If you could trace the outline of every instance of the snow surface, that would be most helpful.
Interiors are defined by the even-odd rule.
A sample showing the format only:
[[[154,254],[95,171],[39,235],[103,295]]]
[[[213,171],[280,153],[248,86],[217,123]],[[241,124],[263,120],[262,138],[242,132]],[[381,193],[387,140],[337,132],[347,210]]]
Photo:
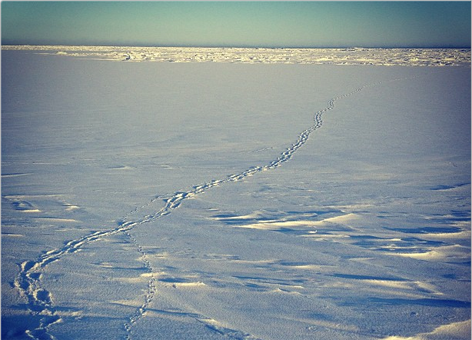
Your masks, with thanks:
[[[2,339],[418,339],[470,339],[470,63],[464,67],[348,66],[291,64],[111,62],[108,53],[90,58],[90,51],[76,47],[77,57],[35,50],[2,51]],[[433,52],[425,65],[444,65]]]

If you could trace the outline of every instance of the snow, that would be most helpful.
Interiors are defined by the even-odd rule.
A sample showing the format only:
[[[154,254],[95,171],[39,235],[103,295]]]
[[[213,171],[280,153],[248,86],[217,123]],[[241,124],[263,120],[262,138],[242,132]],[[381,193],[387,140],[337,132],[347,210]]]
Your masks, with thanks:
[[[422,66],[463,66],[470,67],[470,49],[434,48],[302,48],[240,48],[152,47],[100,46],[80,46],[4,45],[2,50],[22,50],[35,51],[39,53],[73,57],[84,57],[109,60],[134,62],[149,61],[186,63],[203,62],[245,63],[284,64],[322,64],[345,65]]]
[[[323,51],[324,63],[305,50],[210,50],[220,56],[217,63],[197,63],[196,56],[208,61],[209,50],[176,49],[156,50],[128,47],[129,60],[122,61],[122,51],[111,48],[55,47],[10,47],[2,51],[2,338],[9,339],[390,339],[470,339],[470,50],[379,50]],[[440,67],[448,54],[456,52],[455,67]],[[405,58],[405,54],[421,56],[423,68]],[[162,62],[169,59],[183,61],[189,54],[195,57],[186,63]],[[361,65],[375,55],[377,66]],[[281,61],[286,52],[293,56],[289,65]]]

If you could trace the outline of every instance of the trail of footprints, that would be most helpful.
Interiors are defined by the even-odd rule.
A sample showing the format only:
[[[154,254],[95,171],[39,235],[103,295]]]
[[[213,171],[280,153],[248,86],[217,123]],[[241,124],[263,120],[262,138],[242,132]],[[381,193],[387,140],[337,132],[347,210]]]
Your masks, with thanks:
[[[251,167],[237,174],[231,174],[224,179],[214,180],[194,187],[188,191],[179,191],[166,198],[157,196],[141,207],[135,209],[131,212],[119,223],[117,227],[109,230],[96,232],[68,242],[61,248],[49,251],[42,255],[35,261],[26,261],[21,264],[19,272],[15,280],[14,285],[22,296],[26,298],[30,314],[39,318],[38,328],[25,331],[31,338],[53,340],[54,336],[49,333],[49,329],[53,324],[61,321],[52,303],[51,293],[44,289],[41,285],[41,277],[43,269],[51,263],[59,260],[67,254],[72,254],[88,243],[100,240],[119,233],[125,233],[141,255],[142,260],[150,275],[148,286],[143,303],[128,320],[123,326],[126,331],[126,339],[131,339],[131,331],[133,327],[144,315],[156,295],[157,285],[157,279],[154,275],[155,271],[148,259],[147,254],[130,232],[134,228],[142,224],[153,221],[169,214],[180,206],[184,200],[194,197],[214,187],[233,182],[237,182],[261,172],[275,169],[291,159],[298,149],[304,145],[312,132],[322,127],[322,117],[324,113],[334,109],[336,101],[353,95],[368,87],[376,86],[383,82],[378,82],[360,87],[351,92],[333,98],[328,101],[327,107],[316,112],[313,117],[313,124],[307,129],[300,133],[296,141],[289,147],[276,159],[267,165]],[[158,200],[164,200],[165,206],[153,214],[148,214],[138,220],[126,220],[130,215],[151,205]],[[212,325],[208,324],[209,329],[216,329]],[[399,81],[403,79],[395,79],[387,82]],[[230,333],[236,331],[232,331],[226,335],[231,337]]]

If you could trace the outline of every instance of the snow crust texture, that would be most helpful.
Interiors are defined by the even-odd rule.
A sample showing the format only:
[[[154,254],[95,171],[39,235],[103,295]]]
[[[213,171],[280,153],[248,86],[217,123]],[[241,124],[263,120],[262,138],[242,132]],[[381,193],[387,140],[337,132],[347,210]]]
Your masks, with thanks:
[[[2,60],[2,339],[363,339],[470,339],[470,67],[334,67],[330,65],[241,65],[229,64],[117,63],[89,58],[90,51],[76,50],[78,58],[33,51],[7,51]]]
[[[301,64],[362,65],[403,66],[470,66],[471,58],[471,49],[424,49],[402,48],[331,48],[299,49],[289,48],[279,49],[257,48],[197,48],[153,47],[73,46],[55,46],[7,45],[1,48],[7,50],[23,50],[36,51],[42,53],[55,53],[59,55],[77,57],[90,57],[111,60],[130,61],[189,62],[228,62],[232,63]]]

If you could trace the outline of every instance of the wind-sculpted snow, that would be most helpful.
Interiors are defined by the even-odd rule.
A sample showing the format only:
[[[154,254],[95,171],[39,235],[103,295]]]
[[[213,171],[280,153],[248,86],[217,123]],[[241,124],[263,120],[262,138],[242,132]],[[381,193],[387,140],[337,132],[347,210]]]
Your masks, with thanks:
[[[176,63],[203,62],[246,63],[285,64],[315,64],[348,65],[406,66],[470,66],[471,58],[471,49],[406,48],[316,48],[312,49],[282,48],[229,48],[141,47],[95,46],[43,46],[21,45],[6,45],[1,48],[7,50],[25,50],[48,54],[54,54],[73,57],[83,57],[122,61],[133,61],[178,62]]]
[[[343,96],[330,99],[328,107],[315,113],[314,118],[314,124],[300,134],[296,142],[268,165],[253,167],[237,174],[233,174],[224,179],[211,181],[194,187],[186,192],[177,192],[168,198],[164,199],[165,204],[163,208],[155,213],[147,215],[136,221],[129,221],[123,220],[117,228],[111,230],[96,232],[66,243],[62,248],[49,251],[35,261],[27,261],[21,264],[20,271],[15,282],[15,286],[21,294],[27,298],[29,311],[33,314],[43,316],[37,328],[26,332],[34,338],[41,339],[55,339],[47,333],[49,327],[60,320],[56,315],[51,299],[51,294],[41,287],[41,275],[46,266],[55,261],[60,260],[64,255],[72,254],[88,243],[102,239],[121,232],[126,233],[141,254],[146,267],[152,275],[154,271],[146,257],[145,251],[128,232],[142,224],[147,223],[169,214],[180,206],[186,200],[204,192],[209,189],[226,183],[240,181],[259,172],[274,169],[288,161],[297,150],[306,143],[311,132],[321,127],[323,113],[334,108],[335,101]],[[144,315],[148,305],[156,295],[156,280],[153,275],[149,282],[147,292],[143,304],[130,319],[129,323],[124,324],[128,333],[134,324]],[[23,205],[32,206],[27,203]],[[349,95],[360,89],[348,94]]]
[[[147,205],[148,206],[154,203],[159,199],[163,200],[164,204],[163,208],[152,214],[148,214],[137,220],[122,219],[117,227],[110,230],[96,232],[68,242],[62,248],[48,251],[36,261],[26,261],[21,264],[19,273],[15,281],[15,286],[21,295],[26,297],[31,314],[40,316],[40,323],[36,329],[27,330],[27,333],[36,339],[55,339],[47,331],[52,324],[62,321],[57,315],[51,299],[51,293],[44,289],[41,284],[42,273],[47,266],[69,254],[73,254],[89,243],[101,240],[119,233],[125,233],[140,254],[145,267],[149,272],[150,278],[147,291],[144,298],[144,302],[123,326],[128,333],[127,339],[131,338],[130,334],[134,324],[143,317],[149,305],[156,296],[157,283],[155,270],[147,258],[146,251],[129,232],[143,224],[151,222],[170,214],[186,200],[201,194],[214,187],[243,180],[258,173],[275,169],[289,161],[292,157],[308,140],[311,133],[322,127],[323,122],[322,117],[328,111],[333,110],[337,101],[355,94],[367,87],[379,85],[378,83],[360,87],[351,92],[329,99],[327,107],[316,112],[313,116],[313,124],[308,128],[299,134],[297,140],[276,159],[265,165],[255,166],[238,173],[229,175],[225,178],[210,181],[196,186],[185,192],[179,191],[166,198],[158,197],[151,200]],[[134,209],[133,214],[139,213],[144,207]],[[32,204],[26,203],[29,208]],[[210,325],[213,329],[218,330]]]
[[[469,112],[464,97],[468,68],[414,68],[303,66],[190,65],[130,63],[132,56],[119,63],[91,60],[101,56],[86,53],[65,59],[62,54],[83,53],[71,46],[57,52],[38,49],[39,53],[5,52],[14,70],[4,67],[5,74],[21,75],[25,61],[37,68],[38,80],[21,84],[14,78],[2,77],[10,86],[5,93],[2,193],[4,289],[2,338],[11,339],[197,339],[377,339],[445,336],[464,340],[470,323],[470,283],[470,179],[466,123]]]

